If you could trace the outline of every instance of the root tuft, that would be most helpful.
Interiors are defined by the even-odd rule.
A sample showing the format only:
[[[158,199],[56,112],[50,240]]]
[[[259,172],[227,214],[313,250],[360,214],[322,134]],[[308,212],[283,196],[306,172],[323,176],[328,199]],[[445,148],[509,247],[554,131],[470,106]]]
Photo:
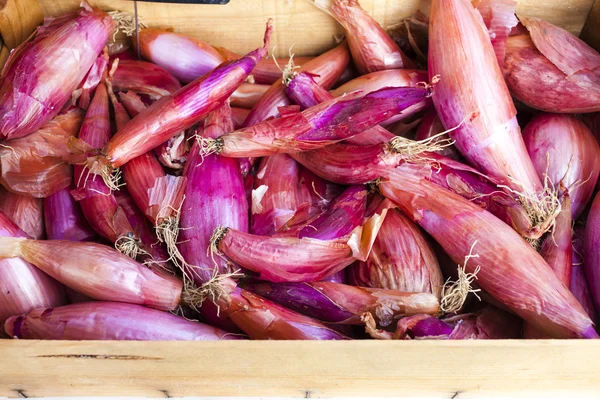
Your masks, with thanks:
[[[525,210],[531,222],[533,230],[538,238],[548,231],[553,231],[556,223],[556,217],[561,213],[561,204],[558,191],[546,173],[544,173],[543,188],[541,192],[537,193],[532,193],[526,190],[519,192],[505,185],[498,185],[498,187],[503,188],[516,195],[518,200]],[[511,179],[513,183],[523,187],[519,182]]]
[[[218,269],[214,269],[211,279],[206,282],[199,287],[192,283],[192,281],[188,279],[184,279],[184,289],[182,298],[182,302],[189,307],[196,311],[198,311],[203,302],[208,299],[214,303],[217,307],[217,316],[220,312],[219,300],[223,298],[228,302],[229,300],[229,294],[222,282],[229,279],[239,278],[244,275],[238,270],[224,274],[219,274]]]
[[[199,146],[199,154],[201,158],[201,164],[204,158],[212,154],[218,154],[223,150],[224,142],[222,138],[213,139],[207,138],[198,135],[194,135],[195,138]]]
[[[146,251],[141,248],[141,243],[140,239],[135,236],[131,231],[126,235],[120,236],[115,242],[114,246],[118,251],[127,256],[134,259],[141,255],[149,255]]]
[[[470,259],[480,257],[472,252],[477,242],[476,240],[471,247],[469,254],[465,258],[463,265],[458,267],[458,278],[456,282],[451,282],[449,278],[444,285],[443,289],[442,298],[440,304],[440,308],[443,312],[450,313],[455,313],[461,310],[466,300],[469,293],[473,293],[480,301],[481,299],[477,293],[482,289],[471,289],[471,283],[477,278],[476,276],[480,269],[479,264],[475,269],[473,273],[465,273],[467,263]]]
[[[136,27],[136,22],[135,15],[128,13],[120,11],[112,11],[108,13],[116,23],[116,28],[113,34],[112,40],[115,41],[116,37],[119,32],[123,32],[126,36],[130,37],[134,35],[138,29],[142,29],[148,27],[145,23],[138,18],[137,25]]]
[[[471,119],[476,112],[476,110],[467,114],[458,125],[428,138],[418,141],[411,140],[400,136],[397,137],[388,142],[388,149],[393,152],[400,154],[405,157],[407,162],[423,162],[436,161],[421,155],[426,152],[437,152],[442,150],[447,147],[454,145],[455,141],[446,136],[451,132],[461,127],[466,121]]]
[[[177,246],[179,230],[179,211],[177,211],[174,216],[164,219],[155,229],[159,241],[165,243],[170,258],[166,261],[171,261],[178,268],[182,270],[185,276],[185,268],[187,264],[184,259]]]

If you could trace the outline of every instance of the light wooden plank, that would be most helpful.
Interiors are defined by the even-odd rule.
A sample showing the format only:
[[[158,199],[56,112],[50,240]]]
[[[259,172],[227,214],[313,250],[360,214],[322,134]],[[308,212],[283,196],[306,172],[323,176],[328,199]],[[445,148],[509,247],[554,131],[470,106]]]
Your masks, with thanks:
[[[277,56],[286,56],[291,45],[296,55],[314,55],[332,47],[334,43],[333,36],[343,33],[341,27],[331,18],[303,0],[233,0],[227,5],[170,5],[140,2],[138,7],[140,15],[150,26],[164,28],[173,27],[175,31],[200,38],[216,46],[223,46],[237,52],[246,52],[260,45],[266,19],[272,17],[275,21],[275,36],[273,42],[277,47]],[[518,12],[524,15],[545,18],[578,34],[583,26],[594,0],[519,0]],[[429,0],[361,0],[361,5],[385,27],[390,26],[413,14],[418,9],[427,11]],[[57,15],[78,7],[80,0],[39,0],[45,15]],[[132,2],[127,0],[91,0],[90,3],[105,9],[116,9],[132,12],[133,8]]]
[[[590,13],[588,17],[585,25],[582,32],[581,37],[597,50],[600,51],[600,1],[596,0]]]
[[[167,397],[172,396],[292,396],[296,397],[367,396],[406,396],[475,398],[486,395],[520,397],[549,394],[576,398],[600,394],[600,341],[567,340],[527,341],[423,341],[283,342],[242,341],[238,342],[68,342],[11,341],[0,341],[0,396],[17,397],[105,395]]]

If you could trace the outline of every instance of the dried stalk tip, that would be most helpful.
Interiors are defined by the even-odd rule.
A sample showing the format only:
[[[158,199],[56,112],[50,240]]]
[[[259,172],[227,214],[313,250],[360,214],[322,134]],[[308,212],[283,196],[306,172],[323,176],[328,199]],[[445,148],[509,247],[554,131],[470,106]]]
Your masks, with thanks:
[[[393,339],[392,338],[392,333],[386,331],[381,329],[377,329],[376,322],[372,314],[368,312],[361,314],[361,320],[365,325],[365,329],[366,333],[370,335],[373,339],[389,340]]]
[[[140,247],[141,243],[140,239],[136,237],[131,231],[126,235],[120,236],[115,242],[114,246],[118,251],[127,256],[135,260],[139,255],[145,254],[146,256],[148,253]]]
[[[124,12],[120,11],[112,11],[108,13],[112,18],[115,21],[116,27],[112,38],[115,42],[118,32],[122,32],[129,37],[133,36],[136,32],[136,23],[135,16],[129,13]],[[148,27],[143,21],[138,18],[137,25],[137,30],[142,29]]]
[[[476,276],[480,269],[479,264],[475,269],[473,273],[465,273],[467,263],[470,259],[480,257],[472,252],[477,242],[476,240],[471,247],[469,254],[465,258],[465,260],[462,266],[458,265],[458,278],[456,282],[451,282],[449,278],[444,285],[443,289],[442,298],[440,304],[440,308],[443,312],[450,313],[456,313],[461,310],[466,300],[469,293],[473,293],[480,301],[481,299],[477,293],[482,289],[471,289],[471,283],[477,278]]]

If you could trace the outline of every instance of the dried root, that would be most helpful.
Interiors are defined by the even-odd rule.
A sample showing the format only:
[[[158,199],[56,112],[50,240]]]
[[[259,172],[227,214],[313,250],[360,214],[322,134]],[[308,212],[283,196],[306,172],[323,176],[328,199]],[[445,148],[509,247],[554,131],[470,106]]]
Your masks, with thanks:
[[[198,311],[203,302],[207,300],[207,299],[213,302],[217,307],[217,314],[218,316],[220,311],[219,300],[224,299],[227,303],[229,300],[229,291],[223,282],[229,279],[239,278],[244,275],[238,270],[231,272],[231,273],[219,274],[218,269],[214,269],[211,279],[200,286],[196,286],[189,278],[184,276],[184,287],[182,301],[184,304],[196,311]]]
[[[465,272],[467,263],[470,259],[480,257],[472,252],[477,242],[475,241],[471,247],[469,254],[465,258],[463,265],[458,267],[458,278],[456,282],[451,282],[449,278],[444,285],[440,305],[440,309],[444,312],[448,313],[453,312],[455,313],[461,310],[466,300],[469,293],[474,293],[477,298],[481,300],[477,293],[482,289],[471,289],[471,283],[477,278],[476,276],[480,269],[479,264],[475,269],[473,273],[469,273]]]
[[[403,155],[407,162],[412,162],[427,161],[427,158],[422,156],[423,153],[428,152],[437,152],[442,150],[445,148],[453,145],[455,141],[447,137],[445,137],[448,131],[446,131],[422,140],[416,141],[399,136],[393,139],[388,143],[388,147],[391,151]]]
[[[293,78],[298,74],[298,69],[300,69],[300,66],[296,66],[293,61],[294,54],[292,51],[293,45],[289,48],[288,55],[289,53],[289,58],[288,62],[283,69],[279,65],[277,60],[275,57],[275,47],[273,48],[272,57],[275,63],[275,64],[282,73],[282,82],[286,87],[290,83]]]
[[[536,232],[535,236],[539,238],[545,233],[554,229],[556,217],[561,213],[561,204],[558,191],[553,184],[547,174],[544,174],[544,178],[543,182],[544,186],[541,192],[537,193],[531,193],[525,190],[519,192],[505,185],[499,185],[500,188],[503,188],[515,194],[526,212],[532,225],[532,231]],[[520,186],[521,184],[511,179],[512,182]]]
[[[165,219],[158,225],[155,228],[159,241],[165,243],[168,253],[170,257],[168,261],[171,261],[178,268],[185,272],[185,267],[188,266],[179,250],[177,246],[179,230],[179,211],[173,216]]]
[[[123,32],[126,36],[131,37],[140,29],[146,28],[148,26],[138,18],[137,24],[135,16],[125,12],[117,11],[112,11],[108,13],[116,23],[116,28],[113,34],[112,40],[115,41],[116,37],[119,32]]]
[[[195,139],[199,146],[199,154],[201,158],[201,164],[205,157],[214,154],[218,154],[223,150],[224,143],[222,138],[213,139],[207,138],[198,135],[194,135]]]
[[[388,144],[388,149],[393,152],[400,154],[405,157],[407,162],[425,162],[432,161],[432,158],[423,157],[422,154],[426,152],[437,152],[442,150],[447,147],[454,145],[455,141],[445,136],[449,133],[461,127],[467,120],[471,119],[476,115],[476,111],[473,111],[465,116],[458,125],[452,128],[425,139],[418,141],[412,140],[399,136],[391,140]],[[430,86],[437,82],[434,77]],[[426,85],[430,84],[424,83]]]
[[[134,259],[141,255],[149,255],[146,251],[141,248],[141,243],[140,239],[136,237],[133,233],[130,232],[126,235],[120,236],[115,242],[114,246],[118,251],[127,256]]]

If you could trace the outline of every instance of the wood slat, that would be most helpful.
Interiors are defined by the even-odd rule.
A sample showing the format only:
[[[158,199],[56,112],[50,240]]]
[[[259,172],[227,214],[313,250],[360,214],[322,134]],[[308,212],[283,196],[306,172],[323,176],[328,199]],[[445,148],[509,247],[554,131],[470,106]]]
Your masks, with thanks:
[[[370,341],[336,342],[247,341],[231,342],[84,342],[0,341],[0,397],[82,396],[110,395],[163,397],[176,396],[292,396],[296,397],[367,396],[415,396],[464,399],[489,395],[525,398],[534,394],[577,398],[600,394],[600,341],[566,340],[516,341]]]
[[[314,55],[332,47],[334,43],[334,35],[342,34],[343,30],[333,19],[304,0],[231,0],[228,5],[196,5],[147,3],[139,2],[138,8],[140,15],[150,26],[164,28],[173,27],[175,31],[200,38],[213,45],[226,47],[235,52],[246,52],[260,45],[265,22],[270,17],[275,19],[275,33],[273,44],[277,45],[277,56],[287,56],[289,48],[293,45],[293,51],[298,55]],[[518,12],[524,15],[541,17],[566,28],[579,35],[594,0],[518,0]],[[361,5],[385,27],[390,26],[413,14],[418,9],[426,11],[429,5],[428,0],[360,0]],[[80,0],[38,0],[45,15],[57,15],[78,7]],[[116,9],[133,12],[133,3],[128,0],[91,0],[90,3],[106,9]]]

